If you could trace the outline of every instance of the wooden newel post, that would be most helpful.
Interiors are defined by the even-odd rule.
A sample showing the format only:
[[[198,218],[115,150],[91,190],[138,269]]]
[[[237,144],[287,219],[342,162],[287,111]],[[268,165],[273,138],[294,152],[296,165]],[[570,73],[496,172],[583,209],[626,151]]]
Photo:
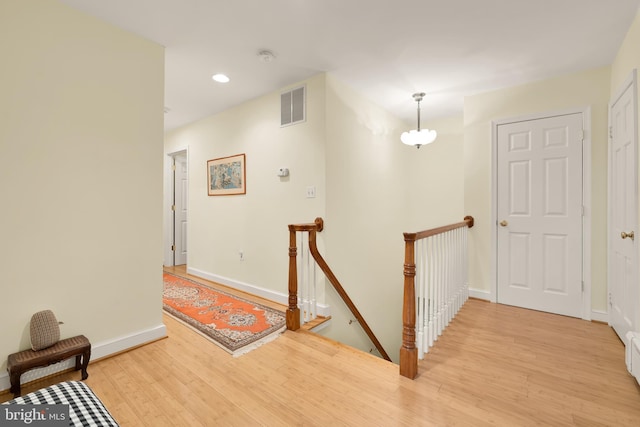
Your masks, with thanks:
[[[298,330],[300,327],[300,310],[297,303],[297,262],[296,232],[293,226],[289,225],[290,234],[289,253],[289,268],[288,289],[289,293],[288,304],[288,308],[286,314],[286,325],[288,330]]]
[[[400,351],[400,374],[408,378],[413,379],[417,376],[418,368],[418,362],[416,344],[416,334],[415,330],[416,316],[415,277],[416,273],[415,256],[415,249],[416,233],[404,233],[405,243],[404,284],[403,311],[403,322],[402,345]]]

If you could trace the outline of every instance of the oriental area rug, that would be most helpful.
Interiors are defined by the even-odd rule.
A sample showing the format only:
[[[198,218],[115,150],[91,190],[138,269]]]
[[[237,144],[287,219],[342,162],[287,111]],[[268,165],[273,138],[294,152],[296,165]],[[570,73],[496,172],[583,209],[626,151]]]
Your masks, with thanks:
[[[285,313],[209,287],[201,283],[164,272],[163,308],[166,312],[216,344],[234,356],[242,355],[261,345],[278,337],[286,329],[286,320]]]

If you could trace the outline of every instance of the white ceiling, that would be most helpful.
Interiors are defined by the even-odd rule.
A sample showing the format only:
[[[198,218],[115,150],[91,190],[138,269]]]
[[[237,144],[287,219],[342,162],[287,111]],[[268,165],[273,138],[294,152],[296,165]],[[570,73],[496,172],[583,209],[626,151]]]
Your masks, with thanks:
[[[165,106],[171,110],[165,117],[165,129],[169,130],[210,115],[322,72],[329,72],[401,118],[413,122],[415,118],[415,103],[410,95],[422,90],[428,94],[422,105],[422,116],[427,119],[462,113],[463,96],[610,64],[637,12],[640,0],[60,0],[68,5],[166,46],[165,83]],[[277,57],[272,63],[261,62],[257,54],[261,49],[270,49]],[[211,74],[225,72],[232,80],[222,85],[211,80]]]

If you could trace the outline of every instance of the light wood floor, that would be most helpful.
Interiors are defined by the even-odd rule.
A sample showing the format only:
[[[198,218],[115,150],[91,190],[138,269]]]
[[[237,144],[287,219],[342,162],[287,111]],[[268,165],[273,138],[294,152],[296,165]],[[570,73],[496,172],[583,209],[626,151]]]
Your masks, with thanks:
[[[606,325],[474,300],[469,300],[420,366],[419,375],[415,382],[399,376],[397,365],[307,332],[286,332],[274,341],[238,358],[233,358],[213,344],[166,315],[169,338],[90,364],[88,383],[122,426],[287,426],[292,425],[321,426],[468,425],[527,426],[531,425],[640,426],[640,388],[625,369],[623,346],[611,329]],[[73,371],[23,386],[25,393],[62,380],[79,379],[79,373]],[[7,401],[12,396],[0,393],[0,401]]]

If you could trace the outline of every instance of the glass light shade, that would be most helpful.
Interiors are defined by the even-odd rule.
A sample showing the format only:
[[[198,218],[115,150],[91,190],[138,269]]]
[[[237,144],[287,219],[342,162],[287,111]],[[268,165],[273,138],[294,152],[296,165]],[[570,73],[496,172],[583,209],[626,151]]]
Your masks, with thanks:
[[[425,145],[431,143],[435,140],[437,136],[436,130],[422,129],[420,131],[416,130],[412,130],[408,132],[403,132],[401,135],[401,141],[407,145],[420,147],[421,145]]]

